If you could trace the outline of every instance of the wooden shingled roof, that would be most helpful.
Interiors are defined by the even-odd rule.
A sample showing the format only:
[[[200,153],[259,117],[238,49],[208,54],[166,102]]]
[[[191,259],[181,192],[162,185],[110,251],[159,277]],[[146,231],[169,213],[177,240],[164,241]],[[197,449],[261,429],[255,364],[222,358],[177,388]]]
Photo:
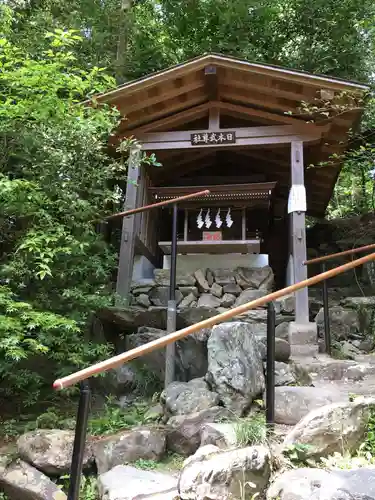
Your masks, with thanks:
[[[305,146],[305,168],[313,164],[315,168],[307,168],[305,174],[307,193],[308,215],[323,216],[341,167],[340,160],[336,158],[325,167],[316,167],[322,162],[327,162],[333,154],[340,155],[345,149],[349,139],[348,132],[358,126],[363,109],[363,97],[368,89],[367,85],[264,64],[252,63],[224,55],[208,54],[128,83],[98,97],[102,101],[115,105],[124,117],[117,133],[116,140],[132,135],[140,137],[145,133],[184,130],[200,130],[207,127],[209,111],[212,107],[220,110],[220,123],[222,127],[229,127],[277,125],[294,125],[297,131],[312,120],[322,131],[322,139]],[[278,181],[280,201],[286,202],[290,183],[290,145],[280,144],[258,147],[229,147],[218,150],[214,148],[156,151],[157,158],[163,164],[162,168],[149,170],[154,185],[166,186],[186,184],[199,170],[205,178],[214,175],[227,176],[236,174],[244,178],[249,174],[267,182]],[[331,117],[325,113],[328,101]]]

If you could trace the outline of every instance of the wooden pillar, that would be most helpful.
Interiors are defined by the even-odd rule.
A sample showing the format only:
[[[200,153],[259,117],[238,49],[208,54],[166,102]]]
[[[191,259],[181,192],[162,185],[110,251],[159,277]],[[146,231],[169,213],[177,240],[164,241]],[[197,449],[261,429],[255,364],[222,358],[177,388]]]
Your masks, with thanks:
[[[291,189],[288,206],[288,211],[290,215],[291,241],[292,266],[294,283],[307,279],[307,268],[303,263],[306,259],[306,235],[305,222],[306,200],[304,181],[303,141],[293,141],[291,144]],[[309,322],[308,288],[305,288],[295,293],[296,301],[296,323],[305,324]]]
[[[136,226],[136,216],[131,216],[123,218],[118,270],[116,287],[117,299],[116,306],[127,304],[132,278],[135,246]],[[140,172],[140,148],[133,147],[130,152],[128,166],[128,175],[124,210],[136,208],[137,200],[138,183]]]

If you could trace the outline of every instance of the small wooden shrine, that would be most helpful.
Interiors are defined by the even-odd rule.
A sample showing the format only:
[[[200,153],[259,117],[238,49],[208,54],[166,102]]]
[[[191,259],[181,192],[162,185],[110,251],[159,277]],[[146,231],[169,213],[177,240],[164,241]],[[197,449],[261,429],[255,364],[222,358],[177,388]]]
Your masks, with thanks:
[[[208,188],[211,195],[190,201],[178,207],[178,254],[183,258],[207,259],[212,267],[220,260],[229,266],[239,257],[250,260],[254,255],[264,255],[274,271],[278,287],[306,278],[305,215],[323,218],[341,167],[340,155],[348,145],[348,132],[359,123],[362,111],[358,105],[327,117],[319,108],[345,103],[347,99],[360,102],[368,86],[353,82],[262,64],[253,63],[221,55],[205,55],[190,61],[126,84],[97,98],[117,107],[124,116],[113,145],[123,138],[133,136],[139,140],[143,150],[156,155],[161,167],[140,167],[140,151],[135,148],[131,154],[125,207],[132,208]],[[127,297],[134,274],[134,264],[141,256],[150,268],[164,266],[171,248],[171,208],[156,211],[150,211],[123,220],[117,289],[119,294]],[[296,322],[305,323],[309,321],[307,289],[296,293]]]

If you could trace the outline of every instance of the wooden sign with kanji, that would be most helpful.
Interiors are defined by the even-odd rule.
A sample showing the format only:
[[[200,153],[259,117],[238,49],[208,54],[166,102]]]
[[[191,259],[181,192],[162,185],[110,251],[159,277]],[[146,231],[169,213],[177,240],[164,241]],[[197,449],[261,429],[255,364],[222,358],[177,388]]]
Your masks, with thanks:
[[[224,132],[215,132],[195,133],[191,134],[191,145],[202,145],[225,144],[232,144],[236,143],[236,136],[234,131],[228,131]]]

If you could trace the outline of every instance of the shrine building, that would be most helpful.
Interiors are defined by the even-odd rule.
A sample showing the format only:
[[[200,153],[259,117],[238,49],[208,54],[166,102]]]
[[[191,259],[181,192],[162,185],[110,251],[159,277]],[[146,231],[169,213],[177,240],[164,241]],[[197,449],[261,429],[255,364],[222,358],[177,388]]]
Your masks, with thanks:
[[[208,54],[128,83],[98,97],[98,101],[115,105],[124,117],[114,140],[113,147],[123,138],[134,136],[148,154],[154,153],[161,167],[140,165],[138,149],[131,153],[126,196],[126,210],[209,188],[210,194],[178,205],[177,270],[191,272],[204,267],[221,268],[272,266],[278,288],[307,278],[305,216],[324,217],[341,167],[340,156],[348,145],[349,131],[358,126],[362,111],[360,103],[368,87],[358,83],[265,64],[252,63],[224,55]],[[170,261],[172,221],[172,205],[161,209],[148,211],[123,220],[117,287],[118,294],[126,299],[133,280],[152,277],[153,268],[168,268]],[[296,323],[309,323],[308,289],[296,293]]]

